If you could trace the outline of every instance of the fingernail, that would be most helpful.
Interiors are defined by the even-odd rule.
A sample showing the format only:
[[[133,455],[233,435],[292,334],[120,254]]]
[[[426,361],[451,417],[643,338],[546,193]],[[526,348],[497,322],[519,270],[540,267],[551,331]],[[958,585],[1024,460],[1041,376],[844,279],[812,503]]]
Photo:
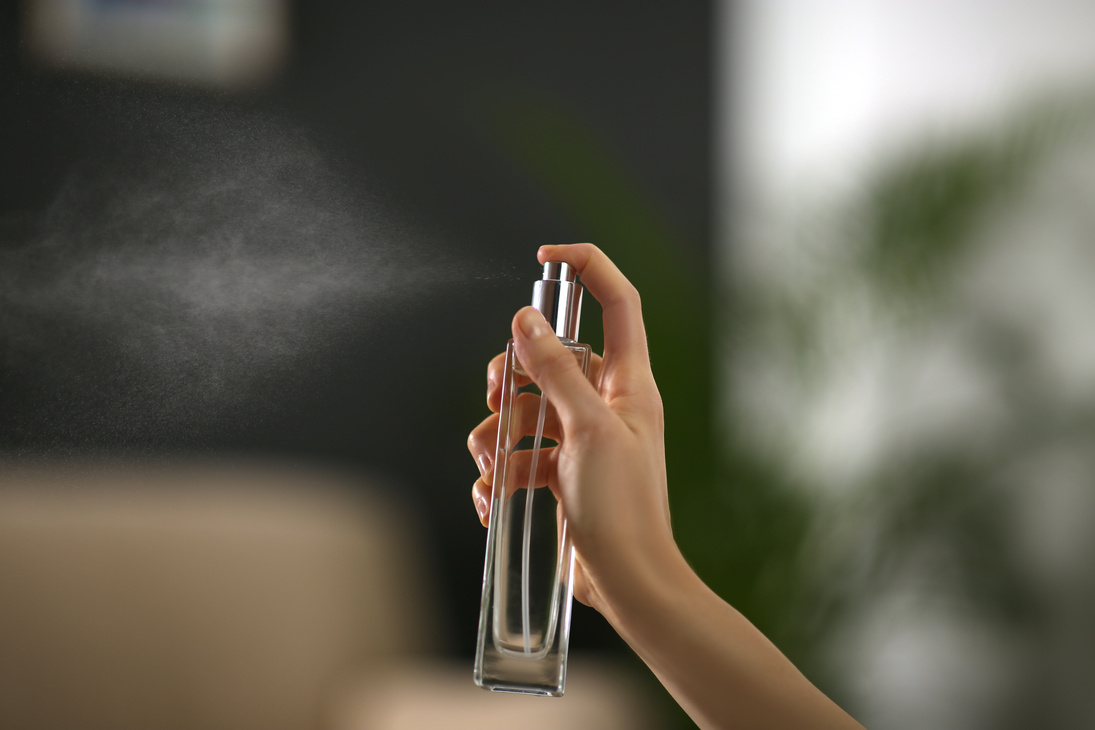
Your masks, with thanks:
[[[490,468],[491,462],[489,458],[486,454],[480,454],[477,459],[478,464],[481,472],[481,476],[485,476],[489,472]]]
[[[487,394],[488,398],[495,388],[496,382],[493,375],[489,375],[487,385]]]
[[[475,501],[475,507],[481,522],[486,522],[488,511],[488,505],[485,499],[480,496],[476,496]]]
[[[518,324],[522,332],[530,339],[536,339],[551,333],[543,316],[538,310],[532,308],[528,308],[519,313]]]

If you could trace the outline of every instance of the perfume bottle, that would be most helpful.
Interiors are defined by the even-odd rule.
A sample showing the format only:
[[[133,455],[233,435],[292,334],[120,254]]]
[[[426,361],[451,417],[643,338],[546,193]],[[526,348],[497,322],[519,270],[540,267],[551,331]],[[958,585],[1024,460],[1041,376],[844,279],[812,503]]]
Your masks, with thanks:
[[[521,368],[511,338],[506,349],[490,515],[488,529],[474,678],[477,685],[490,690],[552,696],[564,694],[573,587],[573,550],[567,531],[566,518],[553,492],[536,477],[542,450],[550,447],[543,433],[553,407]],[[532,305],[540,311],[588,377],[591,346],[576,342],[583,289],[573,269],[567,263],[549,262],[544,265],[543,278],[534,284]]]

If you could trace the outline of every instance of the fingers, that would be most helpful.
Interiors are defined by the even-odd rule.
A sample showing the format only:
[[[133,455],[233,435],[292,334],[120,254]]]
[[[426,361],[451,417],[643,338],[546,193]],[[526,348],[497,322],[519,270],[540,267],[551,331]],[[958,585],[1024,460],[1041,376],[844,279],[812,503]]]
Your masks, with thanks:
[[[529,488],[532,463],[532,452],[528,448],[512,452],[506,468],[505,484],[500,486],[505,490],[505,499],[510,499],[516,491]],[[482,525],[487,527],[494,498],[493,489],[494,471],[489,471],[473,483],[472,497]],[[556,447],[541,448],[537,463],[535,477],[532,481],[532,488],[547,487],[552,480],[556,461]]]
[[[497,413],[492,413],[471,431],[468,438],[468,448],[480,470],[480,477],[473,486],[473,501],[484,527],[489,517],[489,507],[491,499],[500,417]],[[534,435],[538,421],[540,397],[532,393],[522,393],[515,399],[511,423],[511,437],[516,440]],[[516,485],[510,488],[515,489],[528,482],[529,460],[526,451],[515,451],[511,459],[512,469],[517,469]],[[546,409],[542,438],[557,442],[561,435],[560,424],[554,408],[550,407]],[[543,479],[538,482],[538,487],[546,482],[546,472],[542,472]],[[537,468],[538,473],[547,468],[547,461]],[[542,446],[541,454],[550,453],[550,449]]]
[[[505,362],[505,352],[497,354],[489,363],[487,370],[487,404],[489,409],[492,413],[496,413],[500,410],[501,404],[501,391],[500,387],[503,377]]]
[[[499,417],[498,413],[492,413],[470,432],[467,443],[468,449],[480,470],[480,475],[485,476],[491,471],[495,454]]]
[[[579,244],[543,246],[538,250],[538,260],[542,263],[549,261],[563,261],[575,268],[583,285],[601,305],[603,312],[605,357],[621,359],[630,366],[649,369],[649,356],[638,291],[607,256],[593,244]]]
[[[490,410],[496,413],[500,410],[502,393],[501,386],[503,380],[506,356],[504,352],[493,358],[488,365],[487,374],[488,387],[487,392],[487,403]],[[532,380],[526,375],[514,373],[514,380],[517,387],[527,386]]]
[[[498,414],[491,414],[472,430],[468,438],[468,449],[479,468],[482,476],[491,471],[497,447],[498,428],[500,419]],[[534,435],[538,420],[540,397],[532,393],[523,393],[516,397],[510,424],[511,438],[515,440]],[[557,442],[561,435],[560,425],[555,409],[550,407],[545,410],[545,418],[542,437]]]
[[[487,405],[491,412],[496,413],[500,410],[502,393],[501,386],[503,380],[505,361],[505,353],[501,353],[492,359],[488,365],[487,374],[488,387],[487,392]],[[593,354],[591,358],[589,380],[594,383],[598,382],[599,374],[603,364],[603,360],[601,356]],[[532,381],[528,376],[515,374],[515,382],[519,388],[527,385]]]
[[[473,502],[482,525],[486,527],[489,522],[490,505],[492,488],[485,480],[486,477],[482,477],[474,483],[472,491]]]
[[[563,432],[569,435],[572,431],[606,416],[607,407],[579,366],[574,353],[562,345],[538,310],[526,306],[515,315],[512,326],[517,355],[524,368],[556,408]]]

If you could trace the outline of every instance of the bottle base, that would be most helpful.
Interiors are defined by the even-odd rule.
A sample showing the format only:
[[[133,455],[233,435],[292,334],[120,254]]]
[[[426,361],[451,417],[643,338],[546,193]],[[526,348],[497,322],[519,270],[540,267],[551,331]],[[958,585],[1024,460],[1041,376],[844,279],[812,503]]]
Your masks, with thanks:
[[[475,665],[474,680],[477,686],[490,691],[554,697],[560,697],[564,694],[566,669],[565,663],[546,662],[542,659],[535,661],[511,658],[489,652]]]

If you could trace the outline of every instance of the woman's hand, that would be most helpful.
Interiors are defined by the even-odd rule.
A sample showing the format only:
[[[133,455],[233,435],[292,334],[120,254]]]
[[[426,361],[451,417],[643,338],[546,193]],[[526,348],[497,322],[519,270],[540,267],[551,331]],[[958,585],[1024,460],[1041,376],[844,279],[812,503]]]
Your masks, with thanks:
[[[576,553],[575,596],[611,618],[613,601],[631,574],[642,569],[654,550],[674,550],[668,510],[661,401],[650,367],[638,292],[601,250],[590,244],[541,247],[538,261],[564,261],[576,269],[586,290],[602,304],[605,348],[603,358],[594,357],[589,380],[581,372],[572,353],[562,346],[537,309],[526,307],[515,315],[512,327],[518,359],[555,408],[545,425],[545,437],[559,441],[559,445],[542,452],[538,483],[547,483],[561,499]],[[487,402],[492,413],[469,436],[469,448],[483,474],[473,487],[473,499],[483,524],[489,520],[504,354],[489,363]],[[535,417],[536,408],[528,404],[515,412]]]
[[[700,728],[813,728],[837,730],[862,730],[861,726],[814,687],[747,619],[708,588],[690,568],[673,541],[669,520],[661,401],[650,369],[638,292],[600,250],[589,244],[541,247],[539,261],[565,261],[577,270],[587,290],[602,303],[606,352],[594,362],[592,382],[583,375],[572,353],[562,346],[539,312],[529,306],[517,312],[512,326],[517,355],[524,369],[556,408],[545,424],[545,434],[560,442],[542,454],[535,485],[547,484],[558,495],[567,518],[576,556],[575,597],[600,611],[658,677]],[[482,472],[472,494],[484,525],[489,516],[498,415],[489,416],[470,434],[469,447]],[[488,368],[488,405],[496,414],[501,401],[502,358],[494,358]],[[534,396],[517,409],[525,434],[537,409]]]

